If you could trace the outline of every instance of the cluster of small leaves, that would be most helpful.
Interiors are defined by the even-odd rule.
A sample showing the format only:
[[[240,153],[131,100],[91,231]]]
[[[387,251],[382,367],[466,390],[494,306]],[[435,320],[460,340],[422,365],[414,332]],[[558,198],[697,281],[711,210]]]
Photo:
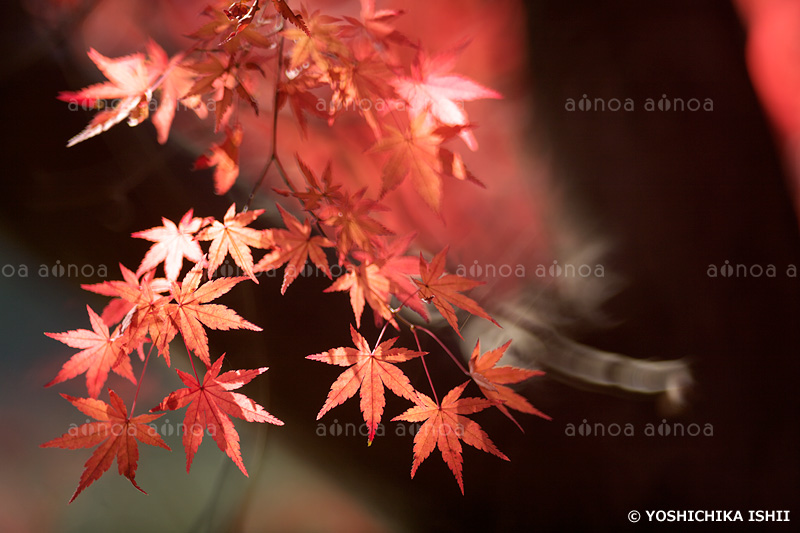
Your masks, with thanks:
[[[381,177],[381,197],[408,178],[424,200],[437,213],[441,207],[442,180],[449,177],[480,183],[468,170],[459,154],[443,147],[444,142],[459,136],[471,151],[478,146],[462,102],[485,98],[500,98],[500,94],[461,75],[452,73],[460,48],[432,55],[393,28],[391,22],[404,13],[398,10],[375,10],[375,1],[362,0],[361,20],[350,17],[339,19],[315,11],[309,15],[305,7],[295,14],[283,0],[272,0],[277,12],[269,16],[256,0],[252,5],[244,2],[206,7],[202,13],[209,21],[188,36],[196,41],[186,50],[171,57],[153,40],[147,43],[147,52],[111,59],[91,48],[89,57],[109,80],[74,92],[61,92],[59,99],[100,109],[87,127],[67,143],[70,147],[101,133],[124,120],[134,127],[148,118],[153,99],[159,100],[152,117],[160,144],[167,141],[178,103],[190,108],[202,119],[213,109],[215,132],[224,132],[224,138],[196,161],[196,168],[215,167],[215,190],[220,195],[228,191],[239,175],[239,151],[244,135],[238,111],[241,103],[258,115],[261,106],[255,92],[258,77],[263,77],[275,55],[279,54],[274,113],[289,105],[303,134],[307,133],[308,114],[326,118],[331,125],[342,112],[354,111],[362,116],[376,139],[369,151],[386,155]],[[321,87],[330,91],[325,113],[320,110]],[[399,59],[404,54],[413,53],[413,60],[405,66]],[[282,31],[281,16],[295,25]],[[292,47],[281,46],[287,40]]]
[[[481,283],[446,272],[447,247],[429,260],[410,254],[416,235],[397,236],[381,222],[382,199],[408,178],[430,210],[440,212],[443,180],[449,177],[478,183],[457,153],[443,147],[444,142],[459,136],[470,150],[478,149],[470,121],[459,102],[501,95],[453,72],[459,49],[431,55],[392,27],[401,10],[376,10],[374,0],[361,0],[361,18],[335,18],[301,7],[296,13],[282,0],[272,0],[273,14],[257,1],[208,6],[202,13],[209,21],[190,35],[195,44],[171,58],[152,40],[146,52],[110,60],[92,49],[88,55],[110,81],[59,95],[63,100],[80,102],[101,109],[86,129],[68,142],[69,147],[96,135],[124,120],[134,126],[147,119],[151,100],[158,97],[159,107],[152,117],[160,143],[166,142],[179,101],[204,119],[213,104],[214,132],[224,132],[224,139],[196,161],[196,168],[215,167],[215,192],[227,193],[239,174],[238,151],[245,133],[239,111],[260,113],[256,76],[265,76],[266,62],[279,57],[273,96],[273,126],[279,110],[288,104],[302,133],[307,131],[309,113],[333,123],[341,112],[354,108],[376,139],[367,153],[384,154],[377,198],[371,198],[366,187],[353,192],[335,181],[329,164],[319,177],[297,156],[303,187],[295,186],[280,162],[274,141],[268,164],[275,163],[288,189],[276,192],[302,205],[303,221],[279,205],[284,228],[250,228],[265,210],[231,205],[222,220],[195,217],[190,209],[177,224],[164,218],[163,225],[132,234],[153,243],[135,273],[121,265],[122,280],[83,286],[87,290],[112,298],[100,315],[87,307],[92,329],[46,334],[80,351],[69,360],[48,386],[85,374],[89,398],[63,397],[99,422],[87,423],[42,446],[72,448],[99,446],[88,461],[74,497],[105,472],[116,456],[120,472],[134,483],[138,457],[136,440],[167,448],[148,423],[160,415],[133,415],[140,384],[153,349],[170,365],[170,343],[179,335],[186,347],[194,374],[176,370],[185,387],[171,392],[151,412],[186,408],[183,436],[188,471],[206,430],[246,476],[237,433],[229,417],[282,425],[280,421],[243,394],[232,392],[268,369],[221,371],[224,355],[212,360],[205,328],[262,330],[226,307],[212,302],[246,279],[258,283],[258,273],[284,268],[281,294],[285,294],[309,261],[333,281],[324,292],[348,292],[355,323],[350,329],[354,347],[339,347],[308,356],[310,360],[347,367],[334,382],[317,418],[358,393],[371,445],[385,408],[385,388],[415,405],[392,420],[424,423],[415,437],[412,474],[437,446],[463,492],[461,441],[507,460],[476,422],[466,416],[494,406],[516,423],[509,409],[549,418],[508,387],[540,373],[496,365],[511,342],[481,355],[479,342],[466,369],[430,330],[415,324],[398,312],[407,307],[428,321],[430,304],[460,336],[456,308],[496,323],[474,299],[462,294]],[[470,380],[449,391],[439,402],[418,337],[419,330],[432,336],[466,376],[476,383],[484,398],[461,397]],[[138,385],[129,414],[120,397],[109,388],[110,404],[97,400],[111,370]],[[397,365],[413,360],[422,361],[434,399],[419,391]],[[376,325],[383,327],[373,349],[358,331],[366,305],[372,309]],[[417,350],[396,346],[399,337],[380,342],[388,326],[412,331]],[[244,275],[237,277],[214,276],[229,255]],[[329,91],[328,113],[323,115],[317,107],[320,91]],[[137,383],[130,358],[135,351],[143,363]],[[337,262],[344,274],[333,280],[330,259]],[[351,105],[364,100],[385,103],[385,107]],[[203,379],[195,369],[195,357],[206,366]],[[105,110],[103,101],[119,98],[117,106]],[[185,259],[190,266],[180,281]],[[257,261],[252,251],[264,250]],[[160,266],[165,277],[155,277]]]
[[[84,424],[42,446],[76,449],[101,444],[88,461],[74,498],[107,470],[116,455],[120,473],[128,477],[134,485],[138,454],[133,436],[146,443],[168,448],[147,423],[162,415],[141,415],[130,419],[121,398],[109,388],[110,405],[97,399],[111,371],[140,385],[153,349],[170,365],[170,342],[179,335],[188,351],[205,365],[206,371],[201,383],[193,358],[189,359],[195,375],[176,370],[186,387],[172,392],[153,411],[174,410],[188,406],[182,428],[188,471],[205,431],[211,433],[218,445],[246,475],[239,447],[239,438],[229,415],[253,422],[284,424],[248,397],[233,391],[267,370],[263,368],[220,373],[224,355],[212,362],[206,330],[261,329],[224,305],[211,303],[249,277],[212,277],[217,267],[228,255],[257,282],[252,273],[253,261],[250,247],[267,249],[273,246],[270,230],[257,230],[247,227],[263,210],[236,214],[233,204],[221,222],[211,218],[196,218],[190,209],[177,224],[164,218],[162,225],[132,235],[153,242],[135,273],[121,264],[122,280],[82,286],[86,290],[112,298],[100,315],[87,306],[92,331],[82,329],[46,335],[81,351],[71,357],[47,387],[85,374],[88,398],[64,397],[83,412],[102,422]],[[134,375],[130,355],[136,351],[143,363],[138,382]],[[196,262],[178,282],[185,259]],[[156,268],[162,265],[165,277],[156,277]],[[199,244],[211,240],[205,254]],[[138,386],[131,410],[135,407]]]

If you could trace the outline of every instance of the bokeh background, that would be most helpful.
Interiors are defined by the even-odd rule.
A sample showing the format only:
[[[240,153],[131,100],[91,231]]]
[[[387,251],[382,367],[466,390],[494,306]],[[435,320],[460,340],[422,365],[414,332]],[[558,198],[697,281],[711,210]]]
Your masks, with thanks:
[[[791,523],[721,525],[726,530],[788,530],[800,516],[800,471],[797,378],[800,372],[800,282],[789,267],[800,267],[800,237],[793,202],[794,159],[791,106],[774,87],[793,86],[800,64],[790,60],[792,28],[783,27],[796,1],[553,2],[545,1],[386,2],[408,10],[399,26],[438,50],[472,38],[457,69],[507,95],[501,102],[467,104],[481,147],[467,162],[489,187],[485,197],[455,189],[447,227],[414,217],[433,245],[452,241],[461,260],[550,261],[563,246],[577,252],[602,243],[600,260],[613,284],[603,302],[590,302],[603,319],[570,321],[568,333],[583,344],[645,360],[686,359],[695,380],[682,410],[666,409],[659,399],[588,387],[548,374],[521,391],[553,421],[518,416],[525,434],[496,412],[475,416],[511,463],[468,448],[464,455],[464,497],[436,451],[410,480],[411,437],[397,435],[394,424],[370,448],[346,426],[361,421],[356,401],[334,409],[319,423],[314,420],[336,371],[304,360],[305,355],[349,343],[347,298],[321,294],[326,279],[299,279],[281,299],[277,277],[231,293],[226,302],[265,331],[212,335],[212,350],[228,352],[232,368],[271,367],[245,390],[287,424],[280,428],[237,423],[249,480],[209,441],[202,446],[187,476],[177,428],[182,413],[169,413],[158,421],[173,453],[142,446],[137,480],[150,496],[140,494],[112,470],[67,506],[89,451],[43,450],[37,446],[85,419],[56,393],[83,394],[82,379],[43,389],[72,351],[41,333],[86,327],[85,304],[99,310],[104,300],[79,289],[81,285],[118,277],[118,262],[134,268],[148,246],[128,234],[159,224],[161,215],[176,221],[187,209],[220,217],[231,202],[246,199],[248,171],[228,197],[214,197],[210,174],[189,171],[202,146],[188,133],[159,147],[151,126],[119,127],[70,150],[64,142],[84,127],[89,115],[71,112],[54,95],[100,80],[83,52],[91,46],[110,56],[132,52],[151,33],[173,53],[204,3],[108,0],[93,2],[7,2],[2,22],[3,189],[0,199],[0,327],[3,370],[0,374],[0,530],[9,531],[377,531],[646,530],[654,524],[629,524],[628,511],[663,510],[790,510]],[[139,402],[155,404],[177,380],[172,372],[153,364]],[[713,100],[711,111],[646,111],[647,98]],[[568,111],[567,101],[588,98],[632,100],[632,111]],[[646,427],[663,424],[713,426],[713,436],[646,435]],[[592,427],[632,426],[633,436],[571,435],[585,422]],[[744,265],[747,275],[709,277],[709,266]],[[444,387],[458,384],[447,361],[431,363]],[[354,2],[316,2],[310,6],[357,14]],[[78,276],[53,275],[69,264],[93,267]],[[477,204],[483,212],[481,224],[463,218]],[[387,414],[400,413],[407,404],[389,399]],[[287,116],[287,148],[298,140]],[[424,379],[421,370],[406,369],[413,381]],[[752,274],[771,265],[776,276]],[[124,389],[124,382],[112,376],[110,386]]]

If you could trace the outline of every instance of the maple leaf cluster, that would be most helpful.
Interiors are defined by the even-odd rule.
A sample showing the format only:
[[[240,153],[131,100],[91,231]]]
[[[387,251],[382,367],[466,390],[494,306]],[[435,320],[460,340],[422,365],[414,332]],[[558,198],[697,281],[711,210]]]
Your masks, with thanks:
[[[278,56],[272,95],[273,140],[264,175],[275,167],[288,188],[276,192],[299,205],[302,218],[277,205],[284,227],[252,228],[265,209],[249,209],[256,189],[240,212],[233,203],[221,219],[196,217],[191,209],[176,223],[163,217],[162,225],[131,234],[152,243],[135,272],[120,264],[122,280],[82,286],[86,290],[112,298],[99,315],[87,305],[91,328],[46,335],[77,350],[47,387],[85,374],[88,398],[63,397],[95,419],[42,446],[74,449],[98,445],[87,464],[73,499],[108,469],[116,456],[119,469],[136,487],[137,441],[169,449],[149,423],[160,414],[133,415],[142,379],[153,350],[171,367],[170,343],[178,337],[184,342],[193,373],[175,369],[185,387],[170,392],[151,412],[187,408],[182,426],[188,473],[204,432],[210,433],[220,449],[247,475],[231,416],[252,422],[284,424],[249,397],[235,391],[268,369],[222,371],[224,355],[212,359],[206,330],[262,329],[215,300],[245,281],[259,283],[258,274],[284,268],[280,292],[284,295],[310,262],[333,282],[324,292],[347,292],[356,324],[349,327],[354,347],[338,347],[306,357],[310,360],[347,368],[334,381],[316,419],[357,394],[372,444],[386,407],[386,390],[415,405],[391,420],[423,423],[414,439],[412,475],[436,447],[463,490],[461,441],[508,461],[470,415],[494,406],[521,428],[508,409],[548,418],[510,387],[542,372],[496,366],[510,343],[481,355],[479,341],[466,368],[434,333],[400,311],[410,309],[426,322],[434,308],[460,337],[458,310],[497,323],[484,308],[464,293],[482,283],[447,272],[447,246],[429,260],[414,246],[416,234],[397,235],[381,222],[382,199],[408,179],[428,208],[438,213],[442,203],[442,180],[451,177],[480,184],[457,153],[442,145],[458,136],[471,151],[479,146],[461,102],[501,95],[452,71],[459,49],[432,55],[392,27],[400,10],[375,10],[375,1],[363,0],[359,19],[291,9],[284,0],[272,0],[273,12],[256,2],[212,3],[201,12],[208,21],[189,35],[194,44],[170,58],[154,40],[147,43],[147,53],[111,59],[91,49],[88,55],[110,81],[58,96],[100,109],[86,129],[68,142],[71,147],[125,120],[134,126],[148,118],[152,99],[160,100],[152,118],[160,143],[166,143],[179,102],[204,119],[213,109],[215,132],[224,132],[224,138],[196,160],[195,168],[214,168],[215,192],[225,195],[239,175],[238,153],[245,134],[240,113],[260,113],[262,95],[256,78],[266,78],[268,60]],[[289,177],[277,151],[277,114],[284,105],[289,107],[301,131],[306,133],[309,113],[333,123],[341,113],[355,110],[375,139],[365,152],[382,158],[378,195],[371,198],[368,186],[352,191],[335,181],[330,163],[318,176],[296,155],[302,187]],[[470,380],[452,389],[439,402],[417,332],[430,334]],[[138,385],[129,410],[117,393],[109,389],[110,405],[98,399],[111,371]],[[421,393],[397,364],[422,364],[434,398]],[[373,348],[358,330],[368,305],[381,332]],[[416,350],[398,346],[399,336],[380,342],[389,326],[413,333]],[[229,256],[244,275],[232,277],[219,276],[220,267]],[[474,382],[485,398],[461,397],[469,383]],[[131,357],[135,351],[143,364],[137,380]],[[317,103],[327,93],[327,114],[320,113]],[[337,263],[342,274],[334,279],[331,265]],[[196,369],[195,359],[205,366],[203,377]]]
[[[122,280],[82,286],[86,290],[113,298],[99,315],[87,305],[92,331],[81,329],[47,335],[81,351],[71,357],[47,387],[84,374],[89,398],[64,397],[83,412],[102,422],[85,424],[42,446],[74,449],[100,444],[89,460],[73,499],[106,471],[116,455],[120,471],[140,490],[135,480],[138,454],[134,437],[142,442],[168,448],[148,422],[162,415],[142,415],[130,418],[120,397],[109,388],[110,405],[97,400],[111,370],[136,384],[130,354],[136,351],[144,362],[139,383],[153,348],[171,366],[169,344],[179,334],[188,352],[203,362],[207,370],[201,383],[192,358],[193,376],[177,369],[178,376],[188,387],[170,393],[153,411],[173,410],[188,406],[182,429],[188,471],[205,431],[209,432],[220,447],[246,475],[239,447],[239,438],[229,415],[253,422],[284,424],[246,396],[232,392],[268,369],[228,371],[220,375],[224,356],[218,357],[212,365],[206,329],[224,330],[237,329],[262,330],[229,308],[212,302],[249,277],[255,282],[251,249],[272,247],[271,231],[247,228],[264,210],[236,213],[233,204],[221,222],[210,217],[198,218],[189,210],[177,224],[164,218],[163,225],[131,234],[153,242],[135,273],[121,264]],[[248,276],[211,278],[220,264],[229,254]],[[194,264],[179,282],[185,259]],[[162,265],[165,277],[156,277],[156,268]],[[207,254],[199,244],[211,240]],[[146,356],[143,350],[146,344],[151,346]]]
[[[88,56],[109,81],[92,85],[76,92],[61,92],[59,99],[101,109],[84,130],[67,142],[70,147],[97,135],[125,120],[133,127],[150,117],[151,102],[158,101],[152,117],[161,144],[167,141],[178,103],[193,110],[201,118],[214,113],[214,133],[224,132],[224,140],[214,144],[195,162],[195,169],[214,168],[215,192],[224,195],[239,176],[239,153],[244,134],[239,115],[240,103],[257,115],[262,106],[256,93],[259,78],[264,78],[274,55],[279,54],[273,113],[288,105],[305,136],[310,115],[327,119],[330,125],[342,114],[353,110],[363,118],[376,140],[369,153],[386,154],[382,169],[380,197],[396,188],[408,178],[423,200],[435,211],[440,211],[443,179],[452,178],[482,183],[469,172],[461,156],[442,144],[459,136],[471,151],[479,147],[462,102],[486,98],[501,98],[499,93],[452,71],[460,49],[431,54],[392,27],[392,22],[404,13],[400,10],[375,10],[375,1],[362,0],[361,17],[330,17],[317,10],[309,14],[304,6],[296,13],[282,0],[273,0],[274,11],[270,14],[259,4],[217,2],[202,10],[208,21],[188,36],[196,41],[186,50],[171,57],[152,39],[147,45],[147,52],[111,59],[91,48]],[[282,17],[295,26],[283,28]],[[388,114],[392,115],[397,127],[389,125]],[[400,58],[411,55],[413,59],[403,62]]]

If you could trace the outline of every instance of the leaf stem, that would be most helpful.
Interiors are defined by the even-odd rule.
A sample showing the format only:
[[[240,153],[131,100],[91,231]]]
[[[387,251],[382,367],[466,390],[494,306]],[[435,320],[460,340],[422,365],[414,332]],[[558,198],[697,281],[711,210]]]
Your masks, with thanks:
[[[155,340],[150,346],[150,347],[144,361],[142,370],[139,377],[133,401],[130,408],[129,417],[132,419],[138,397],[143,379],[145,374],[149,359],[152,352],[155,347]]]
[[[437,406],[440,406],[439,400],[432,381],[425,359],[425,355],[420,356],[420,357],[428,380]],[[410,328],[414,336],[417,345],[418,351],[422,352],[421,345],[416,331],[417,327],[412,324]]]
[[[453,353],[437,335],[427,328],[414,324],[402,316],[398,314],[400,310],[405,304],[405,302],[396,309],[392,310],[393,315],[397,317],[402,322],[408,326],[413,331],[418,330],[422,331],[434,339],[449,356],[463,373],[469,377],[470,373]]]
[[[182,334],[181,336],[182,338],[186,349],[195,378],[198,383],[201,383],[194,362],[194,358],[191,351],[190,351],[185,339],[184,340]]]
[[[453,353],[443,342],[439,337],[427,328],[418,326],[414,326],[415,328],[420,330],[427,334],[437,342],[440,346],[450,357],[464,374],[469,375],[468,371],[459,360]]]
[[[385,332],[387,328],[389,323],[388,321],[384,321],[384,324],[377,339],[375,343],[375,349],[379,345]]]

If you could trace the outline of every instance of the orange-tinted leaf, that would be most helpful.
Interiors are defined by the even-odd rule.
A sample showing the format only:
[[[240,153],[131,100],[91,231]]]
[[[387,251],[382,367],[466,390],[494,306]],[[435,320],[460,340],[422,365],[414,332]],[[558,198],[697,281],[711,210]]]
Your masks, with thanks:
[[[429,319],[426,307],[420,299],[415,297],[418,289],[411,276],[419,274],[419,265],[417,257],[404,255],[416,235],[412,233],[400,238],[395,239],[388,243],[382,238],[376,240],[375,255],[369,260],[379,266],[380,272],[389,282],[389,292],[395,296],[400,304],[412,309],[425,319]],[[363,258],[357,255],[359,259]]]
[[[186,63],[186,67],[198,74],[193,84],[183,98],[198,99],[200,95],[209,94],[214,100],[215,124],[214,132],[221,131],[223,125],[227,125],[230,116],[233,109],[231,105],[233,101],[234,89],[240,82],[237,76],[233,55],[229,56],[227,65],[216,56],[208,54],[205,60],[192,63]]]
[[[342,203],[344,198],[340,184],[333,184],[330,164],[327,165],[321,177],[322,183],[320,184],[314,174],[300,158],[295,154],[298,165],[305,178],[308,190],[295,192],[275,190],[276,192],[285,196],[293,196],[302,202],[305,210],[309,212],[313,212],[324,206],[334,205],[338,205]]]
[[[85,373],[88,393],[93,398],[97,398],[111,370],[135,384],[136,380],[133,374],[130,358],[125,351],[125,339],[119,335],[119,327],[111,335],[108,328],[101,318],[87,305],[87,310],[89,315],[93,331],[84,329],[74,330],[62,333],[46,333],[44,334],[73,348],[83,349],[67,361],[54,379],[44,386],[48,387]]]
[[[135,478],[139,456],[137,441],[170,450],[153,427],[149,423],[163,415],[144,414],[129,419],[124,403],[114,391],[109,389],[110,404],[92,398],[78,398],[63,394],[61,395],[70,402],[83,413],[94,418],[98,422],[89,422],[73,428],[62,436],[42,444],[41,447],[55,447],[69,449],[87,448],[100,444],[87,461],[78,486],[69,503],[73,501],[81,492],[104,474],[116,458],[119,474],[126,476],[137,489],[146,494],[136,483]]]
[[[278,205],[282,218],[288,230],[278,229],[272,230],[272,236],[276,250],[264,256],[255,267],[255,272],[268,271],[279,268],[283,264],[287,264],[280,293],[284,294],[289,285],[296,279],[309,259],[331,279],[331,274],[325,253],[322,248],[335,246],[332,242],[323,236],[312,236],[310,223],[307,218],[302,225],[296,218]]]
[[[154,295],[169,291],[169,282],[165,278],[153,278],[154,270],[147,271],[140,282],[137,275],[120,263],[120,268],[124,281],[108,281],[96,284],[84,284],[80,286],[85,290],[114,298],[104,309],[101,315],[103,321],[107,326],[111,326],[121,321],[129,311],[143,300],[143,285],[148,285]]]
[[[230,31],[230,29],[234,24],[222,10],[210,6],[206,6],[200,14],[211,19],[193,32],[187,35],[188,37],[201,40],[209,40],[214,38],[226,31]]]
[[[506,385],[520,382],[535,376],[544,375],[542,371],[528,370],[509,366],[499,367],[495,366],[511,343],[510,340],[500,347],[480,355],[480,341],[478,340],[469,361],[470,374],[487,399],[499,402],[496,406],[522,430],[520,426],[508,410],[510,408],[526,413],[536,415],[548,420],[552,419],[534,407],[523,397]]]
[[[221,44],[225,44],[248,27],[253,20],[259,8],[259,0],[255,0],[252,6],[248,6],[245,2],[235,2],[227,9],[223,10],[224,14],[232,21],[236,23],[234,30],[223,40]]]
[[[258,5],[257,1],[254,6],[249,6],[243,2],[235,2],[225,11],[208,5],[201,13],[211,19],[187,36],[204,41],[209,41],[225,35],[220,40],[219,45],[229,52],[235,52],[241,49],[242,41],[258,47],[270,47],[274,42],[258,31],[259,23],[253,23],[253,17],[248,17],[248,13],[254,15]],[[226,12],[230,12],[230,17]]]
[[[204,432],[208,430],[221,450],[228,455],[246,476],[248,475],[242,460],[239,443],[239,436],[230,418],[232,416],[252,422],[271,423],[277,425],[284,425],[281,421],[269,413],[260,405],[245,395],[231,391],[239,388],[266,371],[266,367],[256,369],[230,371],[219,375],[225,355],[221,355],[206,372],[202,384],[190,374],[177,370],[179,377],[187,387],[172,392],[150,411],[176,410],[189,405],[183,421],[183,439],[187,460],[187,472],[189,471],[195,454],[202,441]]]
[[[192,63],[187,63],[186,66],[189,70],[197,73],[198,75],[193,84],[183,96],[193,96],[205,94],[213,90],[215,81],[227,73],[228,69],[216,56],[208,54],[205,60]]]
[[[186,343],[187,347],[209,367],[210,362],[207,337],[204,326],[215,330],[245,329],[261,331],[261,328],[243,319],[232,310],[222,305],[207,303],[226,293],[238,283],[249,278],[243,277],[225,277],[215,279],[199,286],[204,266],[199,262],[185,277],[182,283],[173,282],[171,292],[174,302],[166,305],[167,312]]]
[[[253,281],[258,282],[254,275],[253,264],[254,263],[250,247],[259,248],[268,248],[272,245],[271,232],[246,227],[265,211],[262,209],[237,213],[235,203],[230,206],[225,215],[223,222],[214,221],[211,226],[205,228],[195,237],[200,241],[212,240],[209,252],[208,276],[211,277],[226,256],[230,254],[234,261]]]
[[[332,385],[325,403],[316,417],[318,421],[330,409],[343,403],[360,391],[360,407],[369,430],[368,443],[372,442],[381,419],[385,405],[384,385],[397,395],[415,402],[418,393],[403,372],[393,364],[407,361],[427,353],[413,351],[403,348],[392,348],[397,338],[386,340],[371,351],[366,340],[351,326],[351,337],[356,348],[344,347],[335,348],[322,353],[307,356],[308,359],[349,368],[342,373]]]
[[[135,274],[120,264],[124,281],[110,281],[92,285],[81,285],[86,290],[108,296],[116,297],[105,308],[102,315],[104,323],[109,326],[121,321],[120,327],[125,336],[123,351],[130,353],[135,349],[139,350],[140,357],[144,359],[141,349],[144,342],[151,341],[170,366],[169,343],[178,332],[165,312],[164,307],[170,298],[161,294],[169,291],[171,282],[164,278],[154,278],[154,270],[147,271],[140,280]],[[152,338],[147,339],[148,332]]]
[[[379,236],[393,233],[370,215],[374,211],[383,211],[387,209],[374,201],[364,197],[366,189],[362,189],[352,196],[347,192],[333,203],[320,208],[317,214],[322,223],[333,228],[336,233],[340,264],[351,250],[356,249],[369,253],[373,252],[373,241]]]
[[[70,147],[107,130],[127,118],[130,126],[137,125],[148,117],[150,100],[154,89],[164,71],[165,66],[160,57],[148,59],[141,53],[115,58],[109,58],[92,49],[88,53],[89,57],[109,81],[93,85],[76,92],[63,92],[57,97],[63,101],[93,104],[99,100],[116,100],[115,106],[100,111],[83,131],[69,140],[67,146]],[[151,41],[148,46],[151,53],[164,52],[157,44]]]
[[[221,145],[211,145],[211,155],[202,155],[195,161],[194,169],[202,169],[216,166],[214,174],[215,193],[219,195],[225,194],[232,186],[235,182],[239,173],[239,148],[241,144],[243,136],[243,129],[239,123],[232,129],[226,127],[226,136],[225,140]]]
[[[349,56],[349,50],[338,37],[338,19],[330,16],[320,14],[319,10],[314,11],[309,17],[304,6],[301,6],[300,16],[307,25],[307,29],[298,29],[290,28],[283,31],[283,35],[294,43],[288,65],[290,71],[298,69],[310,60],[317,66],[321,72],[327,72],[332,64],[333,58]]]
[[[416,47],[407,37],[395,29],[390,23],[405,12],[401,10],[375,10],[375,0],[361,0],[361,6],[360,21],[348,16],[342,17],[350,24],[342,29],[341,36],[353,39],[355,48],[366,44],[385,56],[393,64],[397,62],[397,55],[390,49],[391,45],[403,45],[411,47]]]
[[[303,31],[306,35],[310,35],[309,30],[305,23],[301,14],[294,13],[288,6],[284,0],[272,0],[273,5],[278,13],[298,28]]]
[[[376,138],[380,138],[382,134],[375,110],[388,109],[388,102],[397,100],[397,96],[394,90],[387,80],[393,78],[393,74],[389,70],[384,62],[379,59],[373,54],[364,52],[362,48],[355,48],[353,58],[337,66],[332,66],[327,72],[325,77],[334,91],[329,106],[329,124],[332,124],[336,113],[342,109],[353,109],[363,116]]]
[[[369,304],[375,313],[376,325],[381,317],[388,321],[396,328],[399,328],[389,306],[391,282],[382,272],[378,265],[362,263],[358,267],[348,264],[346,273],[335,280],[335,282],[323,292],[348,291],[350,296],[350,300],[357,326],[360,328],[360,321],[363,313],[365,302]]]
[[[304,138],[307,138],[307,121],[305,113],[310,113],[315,116],[322,118],[326,116],[324,112],[318,108],[320,99],[310,91],[322,85],[318,75],[309,73],[307,69],[291,71],[286,71],[287,75],[280,78],[278,89],[278,109],[282,108],[284,104],[288,102]],[[315,73],[319,71],[314,69]]]
[[[167,141],[176,110],[178,102],[193,110],[201,120],[207,116],[207,108],[203,103],[199,95],[187,95],[195,80],[195,74],[184,66],[184,55],[178,54],[169,61],[163,49],[151,42],[154,47],[149,54],[165,73],[164,78],[160,86],[160,99],[158,107],[151,119],[157,131],[159,144],[163,144]]]
[[[443,127],[429,121],[425,112],[413,119],[404,132],[390,126],[386,126],[387,134],[370,148],[370,152],[388,152],[389,157],[383,167],[381,196],[398,187],[408,175],[414,188],[426,203],[436,212],[440,211],[442,192],[442,179],[449,176],[461,180],[468,180],[483,185],[467,169],[460,156],[441,147],[442,143],[456,134],[464,128]]]
[[[475,398],[460,398],[468,381],[448,392],[439,406],[428,395],[417,393],[416,405],[400,415],[392,419],[393,421],[424,422],[416,434],[414,440],[414,459],[410,475],[413,478],[419,466],[437,446],[440,450],[443,459],[453,473],[463,494],[464,490],[462,475],[462,448],[460,440],[478,449],[495,455],[506,461],[510,460],[494,444],[477,423],[462,415],[476,413],[494,404],[490,400]]]
[[[483,282],[472,280],[453,274],[444,274],[446,255],[449,247],[445,247],[441,252],[436,255],[429,264],[421,255],[419,260],[421,280],[413,280],[420,289],[419,294],[423,301],[434,304],[437,309],[457,333],[461,336],[456,315],[453,306],[458,307],[472,314],[483,318],[492,322],[500,327],[498,323],[472,299],[459,293],[483,284]]]

